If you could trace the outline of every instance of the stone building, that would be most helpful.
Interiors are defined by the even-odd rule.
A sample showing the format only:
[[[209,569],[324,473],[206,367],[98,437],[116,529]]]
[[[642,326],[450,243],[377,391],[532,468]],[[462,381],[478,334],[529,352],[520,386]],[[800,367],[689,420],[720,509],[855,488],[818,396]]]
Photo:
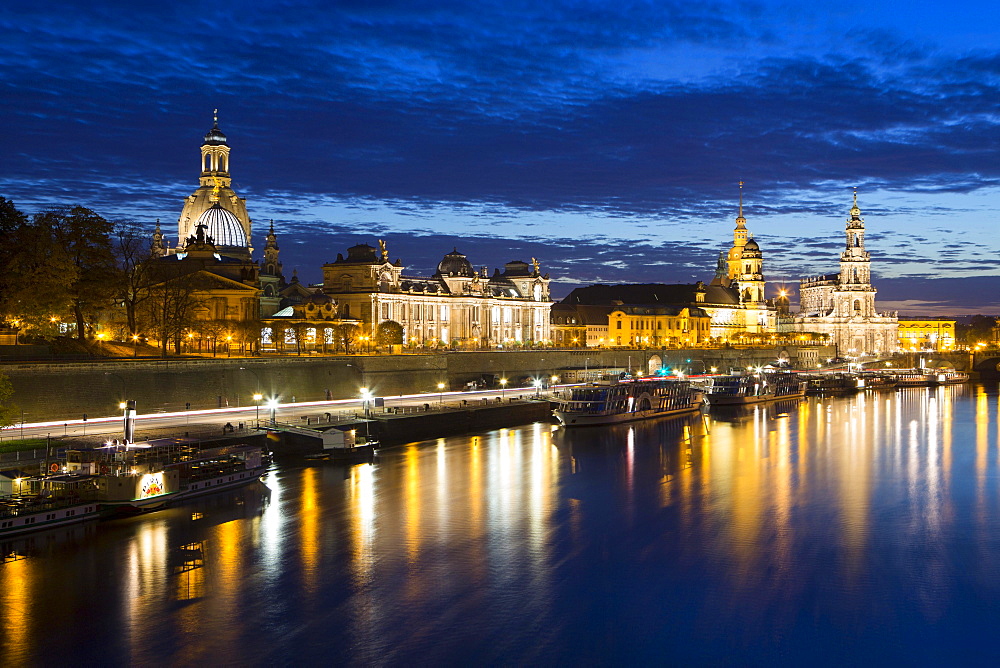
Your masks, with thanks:
[[[614,345],[633,347],[700,347],[709,340],[711,318],[704,309],[696,307],[646,306],[620,306],[611,311],[608,317],[608,329]]]
[[[313,293],[261,320],[261,347],[263,351],[304,353],[311,352],[335,352],[342,349],[346,352],[352,352],[352,346],[362,346],[365,342],[354,335],[361,324],[357,319],[342,317],[335,300],[321,293]]]
[[[955,336],[956,320],[944,318],[899,318],[898,323],[898,345],[900,350],[913,352],[928,351],[941,352],[954,350],[956,341]]]
[[[708,343],[712,329],[712,317],[709,311],[707,295],[717,300],[737,299],[730,290],[721,286],[708,286],[700,282],[688,285],[639,284],[597,285],[574,289],[562,302],[553,306],[553,328],[556,345],[567,347],[637,347],[698,346]],[[716,303],[714,308],[727,308]]]
[[[401,325],[405,344],[422,346],[485,347],[547,344],[551,342],[549,284],[549,276],[541,274],[538,262],[513,261],[489,275],[485,267],[477,271],[465,256],[456,249],[444,256],[432,277],[406,276],[401,260],[390,261],[385,245],[381,240],[378,249],[363,243],[349,248],[346,256],[338,253],[337,260],[323,265],[323,293],[337,300],[342,317],[360,319],[368,336],[375,337],[380,324],[394,322]]]
[[[898,347],[897,335],[898,325],[896,313],[877,313],[875,302],[876,290],[871,282],[870,257],[865,247],[865,227],[855,192],[853,205],[846,223],[846,248],[841,254],[839,272],[800,280],[799,309],[797,314],[779,319],[779,331],[786,333],[813,333],[826,335],[829,341],[836,346],[839,355],[852,357],[875,356],[894,353]]]
[[[230,149],[226,135],[220,130],[216,116],[212,129],[205,135],[201,151],[199,187],[184,202],[178,221],[178,240],[176,245],[169,244],[157,220],[150,251],[155,270],[176,288],[183,283],[186,300],[193,303],[186,320],[185,343],[193,349],[208,338],[217,338],[220,330],[228,328],[246,338],[246,331],[257,330],[260,318],[274,314],[279,308],[285,286],[273,222],[265,238],[263,258],[259,264],[253,260],[251,242],[252,222],[247,213],[245,199],[238,196],[231,186]],[[159,293],[179,295],[179,289],[171,290],[159,285]]]
[[[708,284],[703,283],[667,285],[661,284],[597,285],[575,289],[560,303],[553,307],[553,329],[556,344],[569,347],[586,346],[590,347],[640,345],[653,345],[650,341],[659,340],[658,345],[700,345],[740,341],[745,337],[772,334],[776,331],[777,306],[765,298],[766,283],[763,271],[763,253],[747,228],[743,210],[741,181],[738,214],[731,247],[720,254],[714,279]],[[609,315],[619,307],[663,310],[656,326],[685,322],[688,326],[664,331],[617,331],[618,324],[609,322]],[[709,317],[708,331],[702,331],[702,315]],[[643,319],[639,317],[638,326],[645,326]]]

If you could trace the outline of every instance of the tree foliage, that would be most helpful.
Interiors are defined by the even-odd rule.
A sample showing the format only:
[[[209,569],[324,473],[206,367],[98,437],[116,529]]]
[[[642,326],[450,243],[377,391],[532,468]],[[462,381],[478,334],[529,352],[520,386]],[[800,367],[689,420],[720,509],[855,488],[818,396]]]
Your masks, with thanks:
[[[988,316],[977,314],[970,319],[968,323],[958,323],[956,326],[956,338],[960,344],[974,345],[980,342],[992,342],[993,338],[993,329],[997,323],[997,318],[993,316]]]
[[[378,324],[376,331],[376,342],[379,346],[386,347],[393,345],[401,345],[403,342],[403,328],[401,324],[397,322],[389,320]]]

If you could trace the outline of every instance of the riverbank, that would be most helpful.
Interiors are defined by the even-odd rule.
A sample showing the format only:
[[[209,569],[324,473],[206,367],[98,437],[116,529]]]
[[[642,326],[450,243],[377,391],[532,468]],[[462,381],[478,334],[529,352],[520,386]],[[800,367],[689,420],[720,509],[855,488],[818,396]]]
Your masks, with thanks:
[[[461,390],[469,383],[497,383],[502,376],[515,388],[533,379],[557,376],[566,380],[586,380],[605,370],[648,372],[662,366],[693,373],[771,363],[781,357],[794,366],[815,369],[816,361],[832,355],[832,348],[813,346],[787,347],[668,350],[588,350],[478,351],[417,354],[215,359],[119,360],[60,363],[0,363],[0,368],[11,380],[15,402],[23,412],[25,422],[54,421],[118,415],[118,403],[125,398],[136,400],[140,413],[165,412],[254,405],[253,394],[286,402],[357,398],[361,387],[368,388],[376,398],[435,391],[441,383],[448,390]]]

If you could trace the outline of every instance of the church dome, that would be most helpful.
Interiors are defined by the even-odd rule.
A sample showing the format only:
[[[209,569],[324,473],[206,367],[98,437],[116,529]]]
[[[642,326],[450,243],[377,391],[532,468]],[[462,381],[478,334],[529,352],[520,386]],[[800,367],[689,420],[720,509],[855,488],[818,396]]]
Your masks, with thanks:
[[[758,251],[760,250],[759,246],[755,240],[751,238],[746,243],[744,247],[745,249],[754,251]]]
[[[475,270],[464,254],[458,252],[456,247],[452,252],[447,254],[437,266],[437,275],[448,276],[475,277]]]
[[[211,145],[223,145],[227,144],[227,137],[221,130],[216,122],[211,130],[204,136],[204,143]]]
[[[213,206],[203,212],[196,222],[195,227],[200,224],[206,225],[206,235],[212,238],[215,246],[221,246],[247,248],[248,244],[245,232],[241,223],[235,215],[222,207],[217,201]]]

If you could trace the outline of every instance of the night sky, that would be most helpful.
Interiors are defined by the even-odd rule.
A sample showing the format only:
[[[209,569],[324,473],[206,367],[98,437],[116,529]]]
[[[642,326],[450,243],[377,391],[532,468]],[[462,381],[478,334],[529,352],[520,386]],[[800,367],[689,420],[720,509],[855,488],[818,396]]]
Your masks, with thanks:
[[[234,187],[248,202],[257,249],[273,217],[287,275],[296,267],[304,281],[319,281],[321,265],[355,243],[383,239],[411,274],[429,274],[443,255],[457,246],[477,267],[536,257],[551,275],[556,296],[592,282],[689,282],[712,279],[718,252],[731,244],[740,179],[745,182],[745,217],[763,252],[770,285],[836,270],[854,185],[866,222],[880,309],[927,315],[1000,312],[1000,237],[992,232],[1000,205],[1000,2],[978,2],[568,2],[493,0],[274,3],[182,2],[5,3],[0,12],[0,193],[30,213],[66,203],[87,206],[110,218],[131,218],[152,226],[158,217],[174,243],[182,199],[197,187],[200,143],[218,107],[221,127],[230,139]]]

